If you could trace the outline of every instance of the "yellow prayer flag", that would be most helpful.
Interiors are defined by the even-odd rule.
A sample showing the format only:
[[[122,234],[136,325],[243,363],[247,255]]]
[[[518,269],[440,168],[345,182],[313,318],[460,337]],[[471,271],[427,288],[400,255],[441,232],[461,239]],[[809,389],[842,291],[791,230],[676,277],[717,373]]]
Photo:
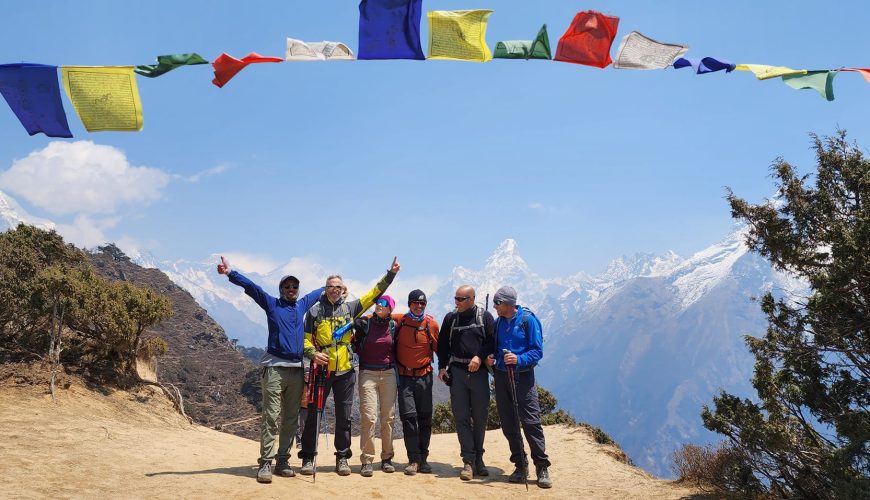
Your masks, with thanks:
[[[493,10],[460,10],[458,11],[431,11],[427,13],[429,24],[429,59],[465,60],[470,61],[486,62],[493,58],[485,39],[488,18]]]
[[[791,75],[803,75],[807,74],[807,70],[797,70],[785,67],[753,64],[737,64],[734,70],[743,71],[750,71],[754,73],[758,80],[762,80]]]
[[[105,130],[128,131],[138,131],[142,129],[143,123],[140,98],[134,72],[132,66],[94,67],[82,66],[63,66],[61,69],[64,88],[79,117],[89,132]]]

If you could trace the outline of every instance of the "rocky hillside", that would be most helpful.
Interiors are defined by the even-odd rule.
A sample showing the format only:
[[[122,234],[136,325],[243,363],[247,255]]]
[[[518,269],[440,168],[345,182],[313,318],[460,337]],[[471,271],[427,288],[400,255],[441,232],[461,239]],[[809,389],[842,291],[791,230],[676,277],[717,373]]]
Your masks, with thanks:
[[[157,359],[156,372],[159,382],[176,386],[182,394],[186,411],[197,423],[211,427],[221,426],[225,431],[251,438],[258,437],[259,422],[257,405],[260,395],[255,365],[236,349],[223,330],[197,303],[190,294],[175,284],[163,273],[156,269],[145,269],[135,264],[112,245],[109,250],[91,254],[92,265],[104,277],[111,280],[122,280],[151,289],[169,298],[173,308],[173,315],[161,324],[149,330],[146,336],[159,336],[168,343],[168,352]]]

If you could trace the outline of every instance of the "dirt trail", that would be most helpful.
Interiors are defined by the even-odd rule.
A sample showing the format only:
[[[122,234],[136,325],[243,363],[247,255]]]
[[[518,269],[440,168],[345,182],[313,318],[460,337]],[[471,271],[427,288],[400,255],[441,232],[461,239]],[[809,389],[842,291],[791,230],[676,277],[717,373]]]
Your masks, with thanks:
[[[499,430],[487,432],[486,445],[490,477],[463,482],[458,477],[460,463],[456,435],[433,435],[430,458],[435,474],[408,476],[382,473],[377,468],[373,478],[359,476],[358,439],[354,438],[353,475],[341,478],[334,473],[334,459],[328,449],[321,456],[316,486],[309,477],[275,478],[272,484],[264,485],[255,482],[255,465],[259,447],[256,442],[185,422],[159,392],[146,387],[137,393],[115,392],[109,395],[93,392],[77,383],[59,392],[54,403],[41,386],[17,385],[7,380],[0,384],[0,498],[78,497],[82,498],[299,498],[305,495],[314,498],[444,498],[521,497],[674,499],[699,496],[696,490],[654,478],[639,469],[618,462],[582,429],[554,426],[545,428],[554,489],[542,491],[531,481],[528,495],[523,486],[505,482],[512,469],[505,439]],[[397,463],[404,467],[405,454],[402,440],[396,441]],[[290,462],[298,469],[299,459]]]

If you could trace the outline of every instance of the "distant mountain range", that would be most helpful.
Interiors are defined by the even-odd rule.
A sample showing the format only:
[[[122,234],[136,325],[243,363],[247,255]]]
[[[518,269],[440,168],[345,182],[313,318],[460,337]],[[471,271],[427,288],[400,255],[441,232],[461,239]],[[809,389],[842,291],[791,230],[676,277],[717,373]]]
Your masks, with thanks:
[[[806,290],[804,284],[773,270],[765,260],[748,251],[744,243],[745,229],[737,227],[723,240],[684,259],[671,251],[662,255],[640,254],[618,257],[597,277],[581,273],[559,278],[543,278],[532,271],[520,255],[515,240],[504,240],[479,271],[457,266],[448,278],[429,295],[429,312],[440,320],[453,305],[452,294],[460,284],[474,285],[480,305],[503,284],[516,287],[521,303],[532,308],[544,324],[545,356],[539,368],[539,383],[555,393],[561,406],[581,420],[601,427],[619,442],[636,464],[660,476],[669,476],[670,454],[683,443],[708,443],[719,439],[704,429],[699,416],[701,405],[709,403],[721,387],[738,396],[753,396],[750,380],[754,361],[744,344],[743,335],[762,335],[767,327],[758,303],[751,300],[772,289],[778,295],[802,295]],[[213,270],[219,256],[209,256],[202,262],[167,262],[146,254],[129,256],[140,265],[158,268],[189,293],[240,345],[262,347],[265,342],[265,325],[262,312],[243,292]],[[316,264],[295,259],[267,274],[245,273],[255,281],[277,294],[277,283],[283,274],[295,274],[310,288],[324,281],[327,273]],[[17,219],[50,227],[50,222],[26,216],[15,202],[0,194],[0,231]]]

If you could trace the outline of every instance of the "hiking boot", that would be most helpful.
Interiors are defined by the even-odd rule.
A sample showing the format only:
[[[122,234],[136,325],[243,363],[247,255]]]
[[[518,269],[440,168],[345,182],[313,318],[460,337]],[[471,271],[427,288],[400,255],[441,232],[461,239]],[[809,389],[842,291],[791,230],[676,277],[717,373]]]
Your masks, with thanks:
[[[404,472],[405,475],[415,475],[418,471],[418,464],[412,462],[405,467]]]
[[[476,462],[475,467],[475,475],[483,477],[489,476],[489,472],[485,464],[482,459],[481,459]]]
[[[303,475],[314,475],[314,466],[313,459],[303,459],[302,468],[301,466],[300,473]]]
[[[522,466],[517,466],[514,472],[509,476],[508,481],[511,483],[522,483],[526,479],[528,475],[528,471],[526,467]]]
[[[279,458],[276,463],[274,471],[277,475],[284,477],[294,477],[295,473],[293,469],[289,464],[288,458]]]
[[[271,459],[267,461],[262,461],[259,467],[257,474],[257,481],[260,483],[272,483],[272,464]]]
[[[347,458],[337,458],[336,463],[336,473],[341,476],[347,476],[351,474],[351,469],[348,463]]]
[[[470,481],[473,477],[473,468],[471,463],[465,463],[463,469],[460,473],[460,479],[464,481]]]
[[[373,474],[373,467],[371,463],[362,464],[362,465],[360,469],[360,475],[364,477],[371,477]]]
[[[536,469],[537,475],[537,483],[538,487],[547,489],[552,487],[553,483],[549,475],[547,466],[538,466]]]
[[[431,465],[426,461],[424,460],[422,461],[421,461],[418,468],[418,472],[428,474],[433,472]]]
[[[391,473],[395,472],[395,467],[392,462],[391,459],[385,459],[387,460],[382,460],[381,467],[382,471],[386,473]]]

